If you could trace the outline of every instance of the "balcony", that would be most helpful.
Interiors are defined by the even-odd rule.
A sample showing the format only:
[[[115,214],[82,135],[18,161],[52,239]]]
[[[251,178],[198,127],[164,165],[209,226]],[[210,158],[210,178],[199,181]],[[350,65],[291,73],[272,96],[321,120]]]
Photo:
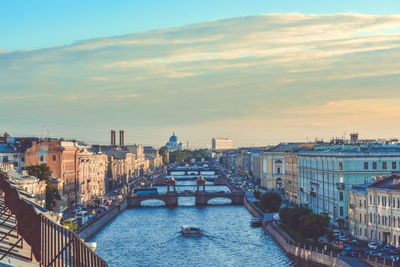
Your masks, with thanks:
[[[337,183],[336,186],[338,190],[344,190],[345,188],[345,184],[343,183]]]

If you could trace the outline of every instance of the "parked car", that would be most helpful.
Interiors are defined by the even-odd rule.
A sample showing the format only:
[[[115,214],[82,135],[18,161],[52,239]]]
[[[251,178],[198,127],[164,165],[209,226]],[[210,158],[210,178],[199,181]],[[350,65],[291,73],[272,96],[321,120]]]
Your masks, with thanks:
[[[379,246],[380,245],[376,242],[369,242],[368,244],[368,248],[371,248],[369,249],[374,250],[378,248]]]

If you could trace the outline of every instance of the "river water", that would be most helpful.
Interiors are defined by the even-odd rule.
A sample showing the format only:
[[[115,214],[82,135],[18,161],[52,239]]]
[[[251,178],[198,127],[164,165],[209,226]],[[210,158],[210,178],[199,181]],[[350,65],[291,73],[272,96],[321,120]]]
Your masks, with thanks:
[[[294,266],[294,263],[269,236],[264,233],[261,228],[252,228],[249,224],[251,216],[244,206],[210,206],[199,208],[194,206],[194,199],[188,198],[179,198],[179,208],[172,209],[161,207],[149,207],[125,210],[91,240],[97,243],[96,253],[102,257],[111,266],[219,266]],[[192,224],[199,225],[204,233],[203,237],[182,237],[179,231],[183,224]],[[227,188],[209,186],[208,190],[224,190]],[[148,200],[146,205],[157,204],[157,201]],[[226,200],[218,200],[213,204],[222,203],[226,203]]]

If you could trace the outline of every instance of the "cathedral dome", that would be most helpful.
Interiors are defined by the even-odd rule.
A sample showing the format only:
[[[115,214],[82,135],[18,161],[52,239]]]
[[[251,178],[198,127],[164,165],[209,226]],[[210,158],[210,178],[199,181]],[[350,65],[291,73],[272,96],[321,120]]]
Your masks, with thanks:
[[[178,142],[178,138],[175,134],[174,132],[173,135],[169,138],[169,142],[172,143],[177,143]]]

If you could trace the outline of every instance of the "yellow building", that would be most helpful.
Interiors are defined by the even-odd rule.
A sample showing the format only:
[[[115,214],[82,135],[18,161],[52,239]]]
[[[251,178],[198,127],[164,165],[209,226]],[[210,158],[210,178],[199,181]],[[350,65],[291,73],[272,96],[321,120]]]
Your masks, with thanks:
[[[350,233],[356,238],[360,240],[364,240],[366,241],[370,239],[369,236],[368,210],[367,193],[367,185],[362,185],[358,186],[353,186],[348,192],[349,210],[348,221],[348,225]]]
[[[285,178],[285,154],[282,152],[264,152],[258,156],[255,156],[253,162],[254,165],[253,168],[254,175],[261,180],[261,186],[270,189],[275,189],[275,188],[279,189],[283,188],[283,182]]]

